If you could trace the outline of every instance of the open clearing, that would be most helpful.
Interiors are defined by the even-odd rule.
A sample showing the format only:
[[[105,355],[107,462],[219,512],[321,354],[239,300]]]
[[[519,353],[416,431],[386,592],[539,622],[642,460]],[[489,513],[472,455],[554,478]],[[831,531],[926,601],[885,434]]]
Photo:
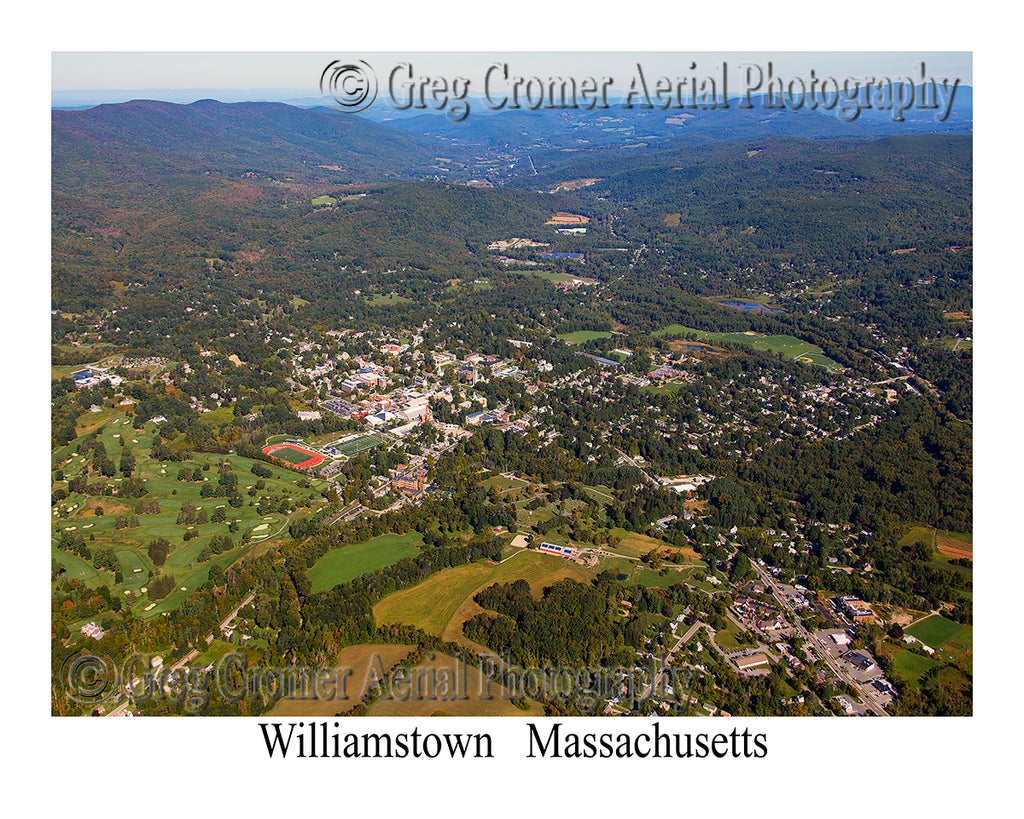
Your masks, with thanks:
[[[390,699],[381,698],[368,709],[367,716],[428,716],[432,715],[465,716],[540,716],[544,713],[539,704],[530,701],[528,710],[521,710],[508,701],[506,689],[495,683],[490,683],[476,667],[465,668],[460,660],[441,653],[429,653],[411,675],[411,679],[420,681],[421,693],[418,697],[415,687],[410,686]],[[468,699],[455,699],[464,694]]]
[[[335,662],[335,675],[328,675],[329,684],[323,685],[311,692],[313,696],[281,700],[267,714],[277,717],[310,716],[328,717],[349,709],[360,701],[368,686],[413,650],[414,645],[371,645],[349,646],[340,652]]]
[[[973,536],[969,535],[949,532],[938,532],[936,536],[936,549],[942,554],[953,559],[962,558],[973,560]]]
[[[692,335],[697,341],[735,344],[747,346],[760,350],[778,353],[788,358],[837,370],[842,369],[836,362],[824,355],[823,351],[815,345],[788,335],[762,335],[751,332],[747,333],[710,333],[674,324],[652,333],[656,338],[668,335]]]
[[[934,659],[914,653],[908,650],[900,650],[893,655],[893,661],[897,675],[915,687],[920,678],[933,668],[938,667],[943,663]]]
[[[371,306],[393,306],[403,304],[411,304],[413,300],[394,293],[389,294],[382,294],[366,299],[367,303]]]
[[[899,541],[899,545],[906,546],[918,543],[925,543],[941,554],[952,559],[965,558],[973,561],[973,534],[947,531],[938,531],[931,527],[923,526],[913,526]]]
[[[680,554],[694,563],[703,563],[695,550],[690,547],[676,547],[663,541],[644,535],[619,528],[613,528],[612,534],[621,538],[621,542],[615,547],[608,550],[631,556],[641,557],[652,551],[675,553]]]
[[[388,534],[361,543],[351,544],[328,552],[307,572],[313,593],[323,591],[372,571],[392,565],[400,560],[417,554],[422,543],[422,535],[414,532],[406,535]]]
[[[593,340],[610,338],[612,334],[609,332],[600,331],[583,330],[570,333],[556,335],[558,339],[565,341],[571,344],[578,344],[584,342]]]
[[[401,624],[411,625],[438,636],[443,636],[450,622],[466,601],[470,602],[477,591],[494,583],[509,583],[521,578],[530,583],[534,595],[539,596],[545,587],[560,579],[571,578],[586,583],[597,574],[559,557],[526,550],[521,550],[500,564],[476,563],[453,567],[440,572],[412,587],[395,592],[377,603],[373,609],[376,625]],[[461,624],[465,620],[459,620],[457,633],[461,634]]]

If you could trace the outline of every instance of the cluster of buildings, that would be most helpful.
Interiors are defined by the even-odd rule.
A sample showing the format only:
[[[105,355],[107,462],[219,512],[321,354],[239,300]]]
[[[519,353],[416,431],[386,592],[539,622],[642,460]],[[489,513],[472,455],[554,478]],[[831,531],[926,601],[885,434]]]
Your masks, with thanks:
[[[749,596],[743,595],[735,599],[733,608],[739,617],[761,632],[777,631],[787,628],[788,624],[781,611],[778,607]]]
[[[71,375],[77,389],[91,388],[103,383],[108,383],[115,388],[122,383],[123,379],[103,368],[94,366],[85,368]]]
[[[870,622],[874,622],[875,616],[869,604],[853,596],[845,596],[834,599],[844,614],[852,623],[857,624]]]
[[[402,465],[392,471],[391,486],[394,491],[414,497],[420,496],[426,489],[427,468],[423,463],[416,465]]]
[[[514,237],[507,240],[498,240],[493,242],[488,245],[488,250],[497,251],[502,251],[537,248],[550,246],[549,243],[539,242],[524,238]]]

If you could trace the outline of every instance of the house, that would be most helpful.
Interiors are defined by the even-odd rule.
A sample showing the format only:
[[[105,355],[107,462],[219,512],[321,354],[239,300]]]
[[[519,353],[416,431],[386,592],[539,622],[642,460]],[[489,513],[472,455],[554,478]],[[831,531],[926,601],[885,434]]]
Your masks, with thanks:
[[[94,622],[89,622],[89,623],[81,627],[81,632],[87,636],[99,641],[104,635],[103,629]]]

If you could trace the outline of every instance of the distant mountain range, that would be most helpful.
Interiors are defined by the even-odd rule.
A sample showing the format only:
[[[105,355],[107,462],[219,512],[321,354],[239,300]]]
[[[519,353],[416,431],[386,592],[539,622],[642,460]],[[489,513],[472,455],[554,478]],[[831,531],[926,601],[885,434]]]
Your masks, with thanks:
[[[626,110],[615,104],[604,110],[582,111],[552,110],[492,112],[479,105],[463,122],[451,122],[441,111],[377,122],[365,115],[344,114],[327,107],[299,107],[278,102],[220,102],[208,99],[186,104],[141,100],[82,109],[52,111],[52,158],[55,184],[81,182],[102,177],[145,183],[155,172],[194,176],[211,171],[230,174],[251,171],[339,183],[434,178],[463,182],[478,176],[502,185],[509,177],[553,171],[598,156],[609,149],[628,151],[664,150],[701,141],[750,140],[779,136],[825,139],[873,138],[926,133],[965,134],[972,132],[973,93],[970,87],[959,88],[951,117],[939,124],[933,112],[909,109],[904,122],[893,122],[891,111],[866,111],[853,123],[818,110],[765,110],[763,99],[753,98],[753,108],[745,110],[732,103],[727,110]],[[386,107],[371,114],[377,120],[391,110]]]
[[[248,102],[227,104],[207,99],[186,105],[142,100],[120,104],[102,105],[86,110],[52,111],[52,158],[55,180],[66,175],[86,178],[100,174],[122,179],[144,180],[154,172],[193,174],[214,170],[221,173],[252,171],[293,175],[323,176],[337,182],[429,177],[439,158],[450,159],[459,154],[432,139],[326,109],[303,109],[281,103]]]

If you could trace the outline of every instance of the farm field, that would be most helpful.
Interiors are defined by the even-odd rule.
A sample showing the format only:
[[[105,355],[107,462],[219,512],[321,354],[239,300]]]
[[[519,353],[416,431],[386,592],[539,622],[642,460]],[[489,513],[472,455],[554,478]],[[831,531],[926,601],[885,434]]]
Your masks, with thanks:
[[[310,698],[281,699],[266,715],[277,717],[330,717],[357,704],[370,685],[382,672],[386,673],[394,664],[407,656],[415,647],[410,645],[370,644],[345,647],[337,656],[334,666],[336,675],[329,681],[337,685],[326,685],[313,692]]]
[[[527,710],[519,709],[508,700],[506,689],[498,684],[489,682],[476,667],[465,668],[461,660],[439,653],[427,654],[424,660],[412,673],[412,679],[422,679],[425,696],[417,697],[413,688],[405,699],[378,699],[367,711],[367,716],[428,716],[438,714],[454,716],[542,716],[543,710],[539,704],[530,702]],[[445,680],[458,681],[458,688],[451,691],[452,699],[441,699],[449,694],[444,684]],[[438,680],[436,691],[431,692],[431,677]],[[464,693],[469,699],[454,699]],[[465,680],[465,691],[460,687]]]
[[[691,563],[704,565],[697,553],[691,547],[676,547],[663,541],[641,534],[618,528],[612,528],[612,534],[622,539],[619,545],[609,550],[623,554],[638,557],[645,555],[654,550],[681,554]]]
[[[671,335],[692,334],[698,341],[716,343],[728,343],[749,346],[755,349],[778,353],[788,358],[837,370],[841,368],[836,362],[824,355],[821,349],[817,346],[788,335],[761,335],[754,333],[711,333],[673,324],[651,334],[656,337]]]
[[[403,558],[416,556],[422,543],[422,535],[416,532],[404,535],[388,534],[360,543],[350,544],[328,552],[307,572],[313,593],[323,591],[372,571],[392,565]]]
[[[969,533],[960,533],[936,529],[926,526],[914,526],[909,529],[899,541],[899,545],[906,546],[922,542],[948,558],[955,559],[960,558],[973,559],[973,536]]]
[[[540,595],[544,587],[562,578],[572,578],[585,583],[597,574],[561,558],[523,549],[500,564],[475,563],[449,568],[409,588],[397,591],[377,603],[373,609],[375,619],[378,625],[405,624],[420,628],[429,633],[442,636],[456,613],[479,590],[494,583],[507,583],[519,579],[528,581],[534,594]],[[473,615],[469,612],[458,624],[461,635],[461,623]]]

